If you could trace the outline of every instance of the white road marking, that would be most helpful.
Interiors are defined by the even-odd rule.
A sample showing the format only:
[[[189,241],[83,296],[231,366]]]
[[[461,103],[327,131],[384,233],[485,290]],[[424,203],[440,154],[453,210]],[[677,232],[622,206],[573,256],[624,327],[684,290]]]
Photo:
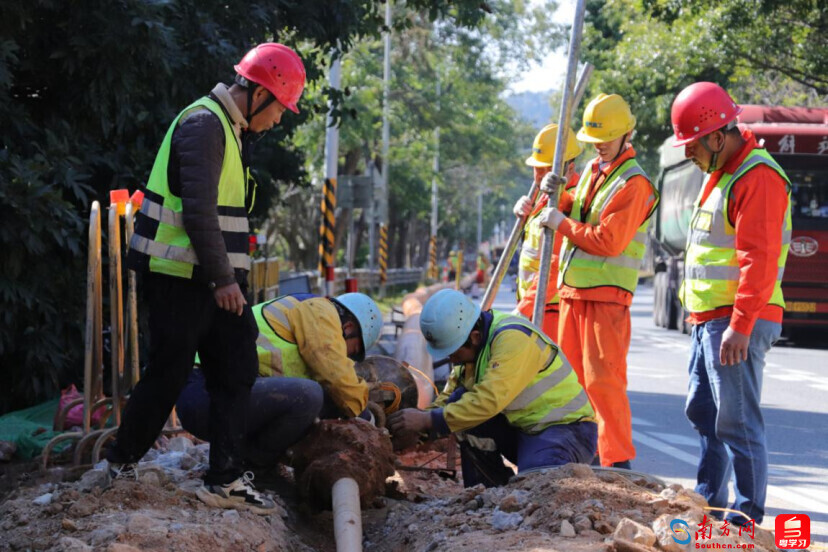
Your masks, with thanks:
[[[641,443],[649,447],[657,450],[672,457],[685,462],[694,466],[698,465],[698,456],[686,452],[653,437],[646,433],[639,431],[633,431],[633,440]]]
[[[654,432],[649,435],[674,445],[687,446],[698,448],[699,446],[699,438],[692,438],[685,435],[670,433],[662,433]]]
[[[635,426],[655,426],[655,424],[647,420],[640,418],[634,417],[634,416],[630,419],[632,419],[632,424]]]
[[[784,488],[769,484],[767,494],[805,510],[818,513],[828,512],[828,501],[825,501],[825,494],[813,499],[813,489],[789,485]],[[698,457],[687,453],[668,444],[649,434],[639,431],[633,431],[633,440],[693,466],[698,466]]]

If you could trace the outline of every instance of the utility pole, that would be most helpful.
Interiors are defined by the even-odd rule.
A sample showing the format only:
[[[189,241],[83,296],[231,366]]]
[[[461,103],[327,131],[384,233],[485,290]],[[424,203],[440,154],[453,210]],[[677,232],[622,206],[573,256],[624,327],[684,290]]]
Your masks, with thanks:
[[[483,189],[478,190],[477,203],[477,218],[476,241],[476,246],[475,259],[477,258],[476,255],[480,252],[482,240],[482,217]]]
[[[335,257],[334,244],[334,238],[338,161],[339,129],[333,118],[333,101],[329,99],[325,144],[325,180],[321,205],[322,217],[320,224],[320,288],[326,296],[331,297],[335,295],[334,282]],[[341,64],[338,50],[332,50],[332,55],[337,56],[332,62],[329,74],[329,84],[332,89],[338,90],[341,85]]]
[[[380,238],[379,251],[380,285],[379,296],[384,297],[387,278],[387,252],[388,198],[388,181],[390,169],[389,151],[390,135],[390,64],[392,11],[391,0],[386,0],[385,21],[386,30],[384,40],[383,102],[382,143],[382,187],[380,197]]]
[[[434,130],[435,150],[433,164],[433,172],[431,190],[432,198],[430,249],[429,253],[430,259],[430,269],[431,277],[436,280],[439,276],[439,272],[437,262],[437,246],[438,216],[438,179],[439,169],[440,127],[438,123]],[[441,90],[440,73],[438,69],[436,83],[436,101],[437,121],[439,121],[440,109],[440,100]]]

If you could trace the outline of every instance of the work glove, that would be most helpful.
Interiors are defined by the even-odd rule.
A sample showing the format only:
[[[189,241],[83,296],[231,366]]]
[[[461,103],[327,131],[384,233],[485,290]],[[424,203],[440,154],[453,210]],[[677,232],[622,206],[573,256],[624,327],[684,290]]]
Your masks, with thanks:
[[[532,202],[529,197],[524,195],[517,201],[513,209],[514,214],[519,217],[524,217],[529,215],[531,211],[532,207]]]
[[[557,192],[560,186],[566,183],[566,179],[551,172],[545,175],[541,181],[540,186],[540,190],[552,197],[556,197]]]
[[[557,230],[560,225],[567,217],[556,208],[553,207],[544,209],[539,219],[540,225],[556,230]]]

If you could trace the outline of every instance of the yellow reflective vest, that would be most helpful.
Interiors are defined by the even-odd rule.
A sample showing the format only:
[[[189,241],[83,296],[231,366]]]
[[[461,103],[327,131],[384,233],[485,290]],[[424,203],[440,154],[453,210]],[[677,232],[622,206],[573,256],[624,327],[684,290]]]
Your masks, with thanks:
[[[600,256],[587,253],[573,244],[571,240],[565,237],[563,241],[558,279],[558,287],[566,286],[583,289],[604,286],[614,286],[634,294],[638,280],[638,274],[646,249],[649,220],[658,203],[658,193],[650,182],[653,196],[655,200],[649,213],[638,229],[633,239],[619,256]],[[648,178],[635,159],[631,158],[618,166],[607,177],[595,194],[588,213],[581,212],[589,191],[592,174],[591,170],[584,171],[575,191],[571,217],[578,221],[596,225],[600,224],[602,214],[612,198],[620,191],[631,178],[638,175]]]
[[[366,408],[368,399],[368,385],[356,375],[353,362],[347,355],[347,346],[342,335],[342,325],[336,308],[329,299],[309,294],[298,294],[278,297],[270,301],[256,305],[252,308],[259,330],[257,349],[259,360],[259,375],[265,377],[278,376],[308,378],[317,381],[345,415],[356,416]]]
[[[540,217],[544,209],[538,209],[537,211],[529,215],[524,228],[524,238],[519,257],[518,264],[517,289],[517,298],[518,302],[524,297],[539,269],[540,250],[543,234],[543,228],[540,224]],[[549,304],[559,303],[559,296],[556,294]]]
[[[475,363],[455,367],[443,391],[433,405],[443,408],[443,415],[451,432],[472,428],[501,413],[505,415],[511,425],[529,434],[536,434],[553,425],[594,420],[594,412],[585,393],[570,365],[554,343],[539,329],[526,319],[493,310],[487,341],[479,353]],[[445,404],[446,400],[459,385],[468,390],[457,402]]]
[[[251,261],[248,252],[249,226],[245,204],[247,180],[243,167],[240,150],[231,124],[219,103],[206,96],[196,101],[180,113],[172,123],[163,141],[156,158],[146,188],[142,206],[136,218],[135,232],[130,242],[130,253],[149,256],[149,271],[188,279],[192,278],[194,266],[200,264],[184,227],[181,199],[169,190],[168,171],[172,137],[182,116],[195,109],[206,108],[220,119],[225,135],[225,149],[218,187],[218,217],[227,252],[229,263],[233,268],[249,270]]]
[[[687,310],[695,313],[709,311],[734,304],[740,276],[740,271],[735,244],[735,227],[729,219],[728,204],[734,184],[751,169],[761,164],[765,164],[774,170],[785,180],[788,190],[788,200],[786,217],[782,229],[782,246],[778,259],[778,273],[769,304],[785,307],[781,285],[791,237],[792,223],[790,200],[790,182],[784,171],[765,149],[754,149],[745,158],[733,174],[725,173],[701,205],[704,185],[696,201],[685,251],[684,278],[678,295]]]

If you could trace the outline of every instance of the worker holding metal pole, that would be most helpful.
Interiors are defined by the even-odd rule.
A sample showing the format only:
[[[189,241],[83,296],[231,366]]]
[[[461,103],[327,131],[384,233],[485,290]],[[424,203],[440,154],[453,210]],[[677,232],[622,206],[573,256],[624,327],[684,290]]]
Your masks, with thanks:
[[[503,252],[494,270],[480,305],[484,310],[491,308],[495,297],[514,255],[528,217],[516,214],[517,218],[506,241]],[[578,105],[586,89],[586,85],[594,67],[587,62],[583,68],[578,80],[574,96],[573,105]],[[526,197],[531,199],[532,205],[536,201],[539,191],[539,182],[533,182]]]
[[[573,194],[563,197],[564,211],[548,207],[541,217],[541,224],[563,234],[558,283],[560,298],[559,344],[576,371],[596,411],[599,424],[598,448],[601,465],[628,468],[636,452],[632,442],[630,409],[626,389],[626,356],[629,349],[631,325],[629,310],[646,246],[648,223],[658,201],[658,193],[635,159],[635,151],[629,143],[636,122],[626,101],[618,95],[600,94],[586,106],[578,140],[593,144],[598,155],[585,169]],[[547,282],[542,277],[539,286]]]
[[[542,183],[541,191],[549,197],[548,205],[558,206],[559,201],[559,191],[567,183],[562,173],[566,148],[566,135],[569,131],[572,107],[572,101],[584,20],[585,0],[578,0],[575,9],[574,19],[570,37],[566,77],[562,97],[555,151],[550,175]],[[545,298],[548,285],[548,276],[551,268],[553,237],[553,230],[546,228],[541,241],[537,296]],[[532,318],[533,323],[542,327],[545,309],[545,301],[536,301]]]
[[[528,196],[524,196],[519,199],[514,208],[515,215],[519,217],[527,217],[523,242],[518,263],[517,292],[518,304],[515,310],[528,318],[532,316],[537,295],[541,238],[544,227],[540,225],[540,217],[548,203],[548,195],[542,194],[534,204]],[[540,185],[543,178],[550,174],[553,154],[556,146],[557,124],[550,124],[543,128],[535,139],[531,156],[526,159],[526,164],[533,167],[535,184]],[[558,257],[562,243],[562,237],[556,233],[549,277],[552,281],[548,284],[542,329],[554,342],[558,340],[559,299],[557,291],[557,277]],[[574,159],[583,151],[575,137],[575,133],[570,130],[567,134],[566,165],[567,190],[574,188],[580,176],[575,172]],[[559,202],[559,208],[563,207]]]

